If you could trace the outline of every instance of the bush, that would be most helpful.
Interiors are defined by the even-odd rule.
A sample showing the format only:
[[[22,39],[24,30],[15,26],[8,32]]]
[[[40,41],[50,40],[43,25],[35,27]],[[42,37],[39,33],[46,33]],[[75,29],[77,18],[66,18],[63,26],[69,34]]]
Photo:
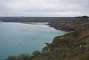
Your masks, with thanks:
[[[72,36],[75,37],[79,37],[80,36],[80,32],[78,31],[74,31],[76,32],[72,32]]]
[[[41,54],[40,51],[35,51],[31,54],[34,56],[40,55]]]
[[[15,56],[10,56],[5,60],[17,60],[17,57]]]

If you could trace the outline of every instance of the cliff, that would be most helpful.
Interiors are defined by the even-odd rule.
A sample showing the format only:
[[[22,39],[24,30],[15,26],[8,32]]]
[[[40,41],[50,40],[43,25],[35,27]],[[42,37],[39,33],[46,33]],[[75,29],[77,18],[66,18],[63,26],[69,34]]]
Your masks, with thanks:
[[[47,46],[43,48],[43,50],[41,52],[37,51],[34,52],[31,56],[27,55],[13,56],[8,57],[8,59],[6,60],[89,60],[89,23],[82,23],[82,24],[78,22],[72,24],[75,29],[74,31],[71,31],[62,36],[59,36],[55,37],[52,43],[46,43]]]
[[[76,29],[75,30],[76,25],[81,24],[85,24],[89,23],[89,18],[86,16],[82,17],[74,17],[70,19],[67,19],[54,21],[49,22],[49,24],[50,26],[56,28],[54,29],[62,30],[70,32],[71,31],[75,31]]]

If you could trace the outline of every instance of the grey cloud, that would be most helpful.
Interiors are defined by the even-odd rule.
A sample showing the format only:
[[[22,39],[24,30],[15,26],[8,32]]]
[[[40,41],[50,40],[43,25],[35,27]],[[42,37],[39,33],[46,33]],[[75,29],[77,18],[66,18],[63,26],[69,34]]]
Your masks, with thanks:
[[[0,0],[0,16],[74,16],[85,15],[89,15],[89,7],[88,9],[89,4],[89,0]]]

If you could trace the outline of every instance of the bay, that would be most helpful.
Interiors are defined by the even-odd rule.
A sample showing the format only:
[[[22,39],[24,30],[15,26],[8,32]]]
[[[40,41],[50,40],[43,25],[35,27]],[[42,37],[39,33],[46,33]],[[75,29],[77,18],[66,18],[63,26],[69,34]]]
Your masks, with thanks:
[[[18,23],[4,22],[0,22],[0,60],[4,60],[9,56],[17,55],[22,54],[31,54],[33,51],[40,50],[45,46],[44,42],[45,43],[49,42],[50,43],[52,42],[54,37],[63,35],[65,32],[58,30],[57,30],[53,28],[48,26],[49,25],[41,24],[31,24],[33,23],[29,24]]]

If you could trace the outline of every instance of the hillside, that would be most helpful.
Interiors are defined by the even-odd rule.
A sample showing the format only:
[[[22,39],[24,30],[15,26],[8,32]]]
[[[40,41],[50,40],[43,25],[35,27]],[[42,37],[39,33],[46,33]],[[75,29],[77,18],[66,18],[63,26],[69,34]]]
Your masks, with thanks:
[[[43,50],[39,52],[40,51],[37,51],[33,52],[33,54],[29,56],[30,55],[26,55],[14,56],[10,56],[6,59],[9,60],[89,60],[89,24],[87,23],[85,23],[81,24],[77,22],[78,23],[71,24],[74,26],[75,30],[73,31],[71,31],[62,36],[59,36],[55,37],[52,43],[46,43],[47,46],[43,48]]]

